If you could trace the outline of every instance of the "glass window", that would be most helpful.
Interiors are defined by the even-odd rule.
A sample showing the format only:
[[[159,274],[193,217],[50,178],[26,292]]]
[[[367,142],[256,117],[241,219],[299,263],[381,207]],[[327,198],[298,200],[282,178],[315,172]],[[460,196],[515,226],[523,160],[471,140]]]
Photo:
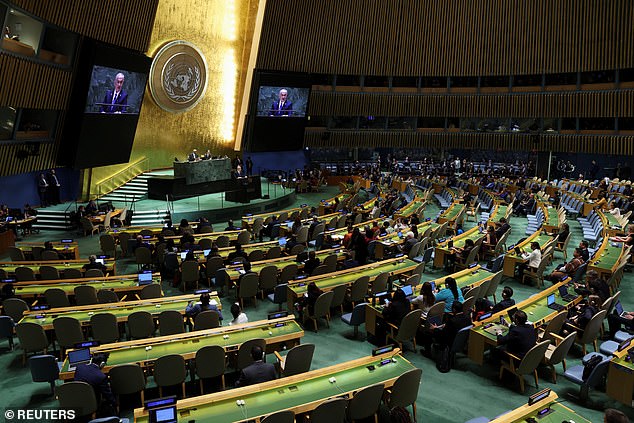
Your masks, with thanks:
[[[422,78],[422,87],[431,88],[446,88],[447,86],[447,78],[445,77],[426,77]]]
[[[582,118],[579,120],[580,130],[599,130],[614,131],[614,118]]]
[[[387,117],[367,116],[362,116],[360,122],[360,129],[381,130],[385,130],[386,126]]]
[[[577,73],[563,73],[561,74],[547,74],[545,77],[545,81],[546,85],[577,85]]]
[[[561,121],[561,130],[576,130],[576,118],[562,118]],[[545,129],[547,129],[546,126]]]
[[[71,63],[76,44],[77,36],[73,33],[50,27],[47,27],[45,30],[41,49],[39,53],[39,57],[44,60],[65,66],[69,66]]]
[[[332,85],[333,83],[333,75],[329,74],[312,74],[311,76],[310,74],[311,81],[313,85]]]
[[[328,116],[309,116],[307,126],[314,127],[327,127],[329,118]]]
[[[509,76],[488,76],[486,77],[482,77],[481,82],[481,87],[509,87]]]
[[[418,128],[444,128],[445,126],[445,118],[443,117],[419,117],[418,120]]]
[[[388,119],[388,129],[395,130],[412,130],[416,129],[416,117],[392,117]]]
[[[387,87],[389,86],[389,82],[388,77],[380,76],[365,76],[364,79],[364,87]]]
[[[52,138],[57,119],[57,111],[51,110],[27,109],[23,109],[19,120],[18,129],[16,133],[16,139],[45,139]]]
[[[618,122],[619,128],[619,130],[630,130],[628,131],[634,130],[634,118],[619,118]]]
[[[542,86],[542,75],[513,75],[513,81],[512,86]]]
[[[6,29],[2,44],[3,49],[22,55],[29,56],[36,56],[38,53],[41,35],[44,27],[42,23],[19,11],[14,9],[9,9],[5,24],[8,29],[8,34]]]
[[[477,87],[478,85],[478,78],[473,76],[469,76],[465,77],[451,77],[450,80],[451,87]]]
[[[8,140],[13,139],[13,135],[17,111],[15,108],[9,107],[0,107],[0,140]]]
[[[623,69],[619,70],[619,78],[620,82],[629,82],[634,81],[634,68],[626,68],[628,69]]]
[[[509,129],[510,132],[534,132],[540,130],[540,120],[537,118],[511,118]]]
[[[418,84],[418,77],[402,77],[396,76],[392,78],[392,86],[395,87],[404,87],[417,88]]]
[[[336,80],[336,85],[339,86],[360,86],[359,80],[359,76],[355,75],[337,75]]]
[[[615,71],[596,71],[594,72],[585,72],[581,73],[581,83],[584,84],[609,83],[615,82]]]
[[[357,129],[357,116],[340,116],[338,117],[333,117],[332,122],[332,128],[337,129]]]

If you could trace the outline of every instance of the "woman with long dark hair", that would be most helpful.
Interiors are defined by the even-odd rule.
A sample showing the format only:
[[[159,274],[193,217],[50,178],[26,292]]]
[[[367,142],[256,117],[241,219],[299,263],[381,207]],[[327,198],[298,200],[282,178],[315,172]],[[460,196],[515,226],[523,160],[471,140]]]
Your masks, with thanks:
[[[443,301],[445,302],[445,312],[450,313],[452,310],[452,305],[454,301],[465,302],[461,291],[457,287],[456,280],[452,277],[447,277],[445,280],[445,288],[439,291],[435,296],[436,302]]]

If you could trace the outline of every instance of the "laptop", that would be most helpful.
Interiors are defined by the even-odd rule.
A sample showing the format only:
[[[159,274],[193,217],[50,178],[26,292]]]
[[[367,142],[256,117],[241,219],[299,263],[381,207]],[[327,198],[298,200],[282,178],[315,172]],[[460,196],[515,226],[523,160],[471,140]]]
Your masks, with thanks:
[[[185,260],[187,255],[187,254],[186,250],[185,252],[181,252],[180,254],[181,258],[181,260]]]
[[[211,250],[212,249],[206,249],[204,251],[203,249],[203,254],[206,258],[208,256]]]
[[[69,351],[68,353],[69,367],[69,371],[74,371],[77,365],[82,364],[88,364],[90,361],[92,356],[89,348],[80,349]]]
[[[522,251],[520,247],[514,247],[515,254],[518,256],[522,256]]]
[[[453,245],[453,240],[449,240],[447,244],[447,248],[449,248],[449,249],[453,248],[454,244]]]
[[[104,259],[97,258],[99,259],[95,259],[95,263],[96,263],[100,264],[105,265],[104,260]]]
[[[177,423],[178,419],[177,412],[177,407],[175,399],[171,404],[164,406],[159,406],[155,408],[147,405],[148,411],[148,417],[150,423]],[[167,401],[162,401],[163,403],[167,403]],[[156,401],[157,403],[160,401]]]
[[[432,325],[440,326],[442,322],[441,321],[441,317],[437,315],[435,316],[427,317],[427,323],[430,325],[434,324]]]
[[[560,296],[564,301],[569,302],[573,301],[578,297],[575,295],[569,294],[568,291],[567,287],[568,286],[564,285],[558,288]]]
[[[151,271],[147,273],[140,273],[138,276],[138,285],[140,286],[147,285],[151,284],[153,280]]]
[[[413,289],[411,285],[405,285],[401,287],[401,289],[405,294],[408,297],[413,296]]]
[[[278,240],[278,242],[280,247],[284,247],[286,245],[287,241],[287,239],[283,237]]]
[[[623,308],[622,304],[619,299],[619,301],[616,302],[615,306],[615,310],[619,316],[620,317],[625,317],[625,313],[626,313]]]
[[[551,294],[547,296],[547,304],[548,308],[558,311],[565,309],[565,306],[562,305],[555,302],[555,294]]]

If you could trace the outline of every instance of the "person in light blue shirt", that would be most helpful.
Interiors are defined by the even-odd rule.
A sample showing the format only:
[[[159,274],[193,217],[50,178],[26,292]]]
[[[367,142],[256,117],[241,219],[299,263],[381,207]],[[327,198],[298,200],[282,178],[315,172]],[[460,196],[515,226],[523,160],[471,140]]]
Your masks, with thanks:
[[[447,277],[445,280],[445,288],[441,290],[437,293],[435,295],[436,302],[445,301],[445,307],[444,309],[446,313],[450,313],[452,310],[452,305],[454,301],[459,301],[457,302],[464,303],[464,299],[461,291],[457,287],[456,280],[452,277]]]

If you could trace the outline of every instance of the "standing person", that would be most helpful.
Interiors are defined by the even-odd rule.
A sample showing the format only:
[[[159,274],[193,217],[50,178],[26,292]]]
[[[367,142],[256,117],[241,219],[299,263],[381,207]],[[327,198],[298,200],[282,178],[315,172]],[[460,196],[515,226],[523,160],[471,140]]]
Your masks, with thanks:
[[[125,79],[125,75],[119,71],[116,75],[113,81],[113,90],[108,90],[103,100],[104,105],[101,106],[101,113],[114,113],[118,114],[127,112],[127,107],[128,93],[122,89]]]
[[[246,170],[247,176],[252,176],[253,172],[253,162],[250,156],[249,156],[246,161]]]
[[[49,203],[55,205],[60,204],[60,184],[58,178],[57,178],[55,169],[51,169],[47,176],[47,181],[49,185],[49,190],[48,197]]]
[[[288,100],[288,91],[285,89],[281,89],[279,92],[279,100],[271,104],[270,116],[289,116],[292,112],[293,109],[292,102]]]
[[[236,155],[232,162],[232,167],[235,169],[237,169],[239,165],[241,169],[242,168],[243,162],[239,155],[237,153]]]
[[[195,147],[189,155],[188,154],[187,160],[191,162],[200,160],[200,157],[198,153],[196,148]]]
[[[48,204],[47,198],[49,185],[47,181],[44,173],[40,173],[38,180],[38,192],[40,200],[40,203],[41,207],[46,207]]]

